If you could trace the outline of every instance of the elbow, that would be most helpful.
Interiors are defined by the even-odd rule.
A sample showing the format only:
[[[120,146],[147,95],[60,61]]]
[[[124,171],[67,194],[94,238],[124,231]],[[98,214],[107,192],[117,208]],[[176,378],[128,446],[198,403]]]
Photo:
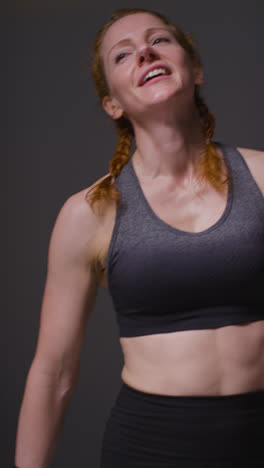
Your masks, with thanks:
[[[75,371],[62,372],[58,380],[57,388],[58,396],[62,399],[66,399],[71,397],[74,392],[78,382],[79,374],[79,366],[78,369],[73,370]]]
[[[80,369],[79,363],[72,367],[60,365],[51,365],[51,363],[47,363],[39,360],[40,359],[35,359],[32,364],[30,371],[31,377],[35,381],[37,381],[40,386],[51,389],[56,393],[59,400],[64,399],[71,397],[76,387],[78,381]]]
[[[75,376],[63,376],[57,387],[57,392],[59,399],[63,400],[66,399],[71,398],[74,392],[77,385],[78,378]]]

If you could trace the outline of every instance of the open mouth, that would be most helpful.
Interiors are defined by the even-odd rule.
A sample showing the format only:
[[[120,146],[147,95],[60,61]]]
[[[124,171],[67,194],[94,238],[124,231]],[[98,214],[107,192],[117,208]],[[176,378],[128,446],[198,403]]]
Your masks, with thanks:
[[[148,86],[149,84],[153,84],[164,79],[166,79],[171,75],[165,74],[167,75],[161,74],[150,78],[148,78],[142,86]]]
[[[167,76],[172,74],[170,68],[165,65],[161,64],[157,64],[156,66],[153,66],[146,72],[144,74],[141,78],[139,84],[139,86],[144,86],[150,81],[154,82],[154,79],[156,82],[156,78]]]

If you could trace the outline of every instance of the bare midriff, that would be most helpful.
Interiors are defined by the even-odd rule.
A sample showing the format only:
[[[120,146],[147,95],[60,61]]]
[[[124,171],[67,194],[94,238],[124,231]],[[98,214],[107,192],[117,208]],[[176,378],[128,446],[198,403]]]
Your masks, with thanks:
[[[264,320],[255,322],[227,326],[215,329],[181,331],[151,335],[119,338],[124,357],[124,365],[121,375],[122,380],[132,387],[143,392],[168,395],[181,396],[210,395],[225,395],[242,393],[259,390],[264,390]]]
[[[148,393],[177,396],[228,395],[264,390],[264,319],[259,321],[236,324],[213,329],[190,330],[120,338],[120,343],[124,358],[124,364],[121,374],[122,380],[128,385],[138,390]],[[174,202],[173,215],[169,208],[170,202],[166,211],[164,201],[171,199],[172,194],[165,193],[162,200],[162,190],[157,197],[149,188],[147,184],[142,183],[142,187],[149,202],[155,212],[169,224],[183,230],[193,232],[199,232],[213,225],[224,211],[227,200],[227,192],[220,195],[213,189],[206,190],[205,197],[199,197],[199,203],[194,197],[187,194],[183,203],[181,198],[176,210]],[[102,235],[98,236],[97,253],[102,269],[99,281],[102,286],[108,287],[105,261],[113,230],[116,212],[113,204],[104,219]]]

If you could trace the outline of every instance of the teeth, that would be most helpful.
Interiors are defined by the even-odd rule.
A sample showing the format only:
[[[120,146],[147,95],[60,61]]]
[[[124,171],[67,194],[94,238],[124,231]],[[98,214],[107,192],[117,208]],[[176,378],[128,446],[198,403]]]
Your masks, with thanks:
[[[169,73],[163,68],[158,68],[156,69],[155,69],[148,73],[145,77],[143,83],[145,83],[148,78],[152,78],[153,77],[160,74],[165,74]]]

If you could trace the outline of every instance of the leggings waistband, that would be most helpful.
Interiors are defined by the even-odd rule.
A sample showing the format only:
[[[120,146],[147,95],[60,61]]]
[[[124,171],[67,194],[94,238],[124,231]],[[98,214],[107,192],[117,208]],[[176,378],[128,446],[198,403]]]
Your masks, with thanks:
[[[263,462],[264,394],[264,390],[221,396],[177,396],[154,394],[141,391],[123,383],[114,405],[110,412],[103,438],[101,463],[100,468],[123,468],[124,466],[134,468],[165,468],[169,467],[188,468],[222,468],[226,467],[240,468],[262,466]]]
[[[142,400],[166,406],[178,407],[198,407],[202,408],[203,406],[207,408],[214,407],[232,408],[251,407],[249,406],[264,408],[264,390],[258,390],[242,393],[226,395],[198,395],[186,396],[176,395],[178,396],[171,395],[155,394],[142,391],[134,388],[124,382],[123,381],[120,393],[128,397],[135,399]]]

